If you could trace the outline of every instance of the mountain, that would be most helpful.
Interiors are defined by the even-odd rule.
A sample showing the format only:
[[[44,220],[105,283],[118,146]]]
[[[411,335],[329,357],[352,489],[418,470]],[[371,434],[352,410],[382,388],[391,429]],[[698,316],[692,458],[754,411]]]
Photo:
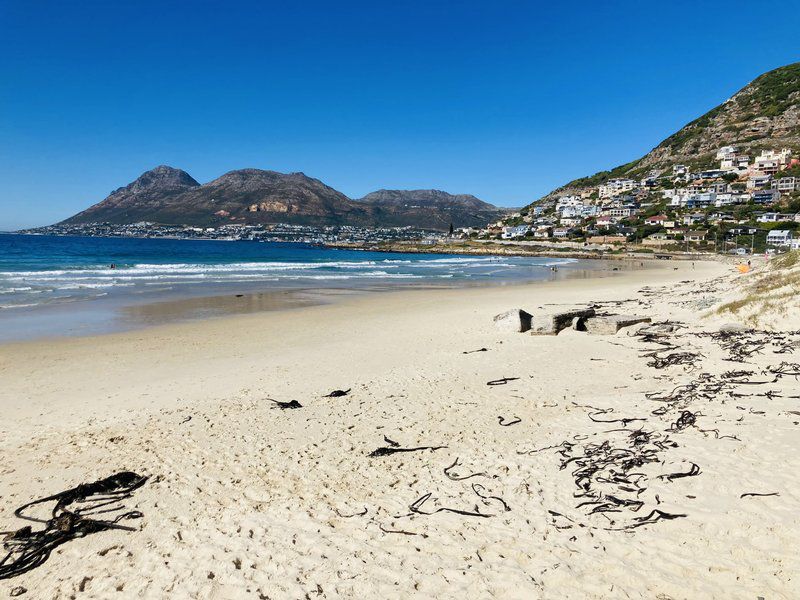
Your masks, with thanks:
[[[302,173],[284,173],[255,169],[246,169],[231,171],[212,181],[201,185],[184,171],[165,166],[159,166],[143,174],[132,183],[111,193],[105,200],[65,220],[63,224],[102,222],[121,224],[147,221],[165,224],[208,226],[233,223],[250,224],[285,223],[311,225],[411,226],[429,229],[447,229],[452,222],[457,227],[484,224],[487,220],[501,215],[503,211],[472,196],[450,194],[435,190],[394,191],[380,190],[360,200],[353,200],[329,186]]]
[[[724,146],[735,145],[741,153],[753,155],[766,148],[792,148],[796,153],[800,148],[800,63],[794,63],[768,72],[758,77],[727,100],[668,137],[643,157],[615,168],[569,182],[541,199],[549,199],[600,184],[610,179],[623,177],[638,178],[651,174],[660,175],[676,164],[684,164],[697,170],[718,165],[714,158],[716,150]]]
[[[141,215],[156,212],[184,192],[201,185],[184,171],[163,165],[148,171],[127,186],[116,189],[103,201],[68,219],[63,223],[104,222],[124,223],[142,220]]]
[[[361,198],[360,202],[375,208],[380,216],[381,221],[394,223],[398,225],[411,225],[417,222],[431,223],[433,228],[446,230],[451,222],[457,226],[480,225],[498,217],[503,211],[492,205],[480,200],[474,196],[462,194],[455,195],[439,190],[425,189],[427,190],[378,190]]]

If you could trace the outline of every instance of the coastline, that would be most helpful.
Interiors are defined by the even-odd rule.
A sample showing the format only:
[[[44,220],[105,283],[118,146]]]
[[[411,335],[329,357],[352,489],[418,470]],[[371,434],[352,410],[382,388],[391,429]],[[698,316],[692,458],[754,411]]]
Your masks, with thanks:
[[[527,242],[521,243],[510,241],[486,240],[488,241],[456,241],[445,243],[428,244],[413,242],[399,242],[365,243],[355,242],[325,243],[324,247],[348,250],[394,253],[423,254],[457,254],[487,256],[513,256],[551,258],[567,258],[597,260],[663,260],[718,261],[730,262],[731,258],[716,254],[671,252],[652,250],[645,252],[638,250],[629,251],[623,248],[614,248],[611,244],[603,245],[591,244],[588,250],[575,249],[575,242],[568,246],[558,246],[544,242]]]
[[[132,253],[129,240],[100,249],[80,244],[76,249],[89,255],[81,256],[59,242],[53,247],[65,256],[50,269],[38,270],[34,246],[25,256],[28,263],[14,269],[13,260],[0,270],[0,294],[0,342],[72,335],[94,335],[139,329],[160,324],[238,314],[285,309],[331,302],[342,296],[390,292],[406,289],[465,288],[475,286],[514,285],[529,281],[608,276],[625,269],[649,268],[652,263],[632,260],[625,262],[580,261],[566,257],[534,257],[501,259],[439,253],[431,255],[360,253],[277,244],[267,245],[249,243],[213,254],[208,262],[192,264],[191,251],[210,251],[189,242],[186,247],[164,240],[156,246],[160,254],[173,257],[165,262],[145,252]],[[110,269],[100,263],[111,255],[126,262]]]

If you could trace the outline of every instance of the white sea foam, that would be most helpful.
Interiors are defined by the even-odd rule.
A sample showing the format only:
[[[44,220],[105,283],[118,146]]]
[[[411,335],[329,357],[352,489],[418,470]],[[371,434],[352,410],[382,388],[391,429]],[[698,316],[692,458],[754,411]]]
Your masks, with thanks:
[[[384,258],[360,261],[347,260],[299,261],[275,261],[208,263],[187,262],[122,264],[112,270],[106,265],[94,265],[46,270],[0,271],[0,293],[9,303],[2,305],[6,307],[34,306],[41,303],[69,301],[95,297],[119,290],[125,293],[155,293],[155,289],[176,289],[180,286],[255,284],[279,285],[282,281],[288,285],[304,281],[324,282],[405,280],[504,277],[529,276],[533,269],[573,263],[575,259],[546,260],[515,257],[477,256],[455,257]],[[32,294],[38,294],[40,302],[30,302]]]

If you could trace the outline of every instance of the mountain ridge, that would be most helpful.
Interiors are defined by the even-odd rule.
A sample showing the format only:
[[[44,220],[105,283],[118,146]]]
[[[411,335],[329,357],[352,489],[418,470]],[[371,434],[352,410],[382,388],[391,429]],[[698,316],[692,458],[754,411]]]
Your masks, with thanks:
[[[202,185],[184,171],[163,164],[142,174],[134,181],[113,191],[107,198],[64,220],[61,224],[100,222],[123,224],[147,221],[163,224],[206,226],[234,223],[243,224],[283,223],[309,225],[406,226],[445,230],[452,224],[457,227],[483,225],[486,221],[504,214],[503,210],[467,194],[454,195],[438,190],[378,190],[356,201],[324,183],[301,172],[288,173],[252,168],[229,171]]]

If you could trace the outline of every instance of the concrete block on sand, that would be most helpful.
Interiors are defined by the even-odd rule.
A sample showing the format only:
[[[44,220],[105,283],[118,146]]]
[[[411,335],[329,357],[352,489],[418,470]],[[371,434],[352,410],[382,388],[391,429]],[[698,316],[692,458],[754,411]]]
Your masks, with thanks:
[[[586,331],[591,334],[598,335],[615,335],[620,329],[641,323],[647,323],[651,322],[651,318],[631,315],[608,315],[606,316],[597,316],[587,319],[585,323]]]
[[[747,326],[737,323],[725,323],[719,327],[719,333],[735,333],[744,332],[748,330]]]
[[[531,328],[531,335],[556,335],[562,330],[571,326],[575,319],[587,319],[595,314],[594,308],[574,308],[550,313],[538,314],[533,317]]]
[[[502,331],[511,332],[525,332],[531,329],[532,315],[521,309],[512,309],[494,317],[495,326]]]

